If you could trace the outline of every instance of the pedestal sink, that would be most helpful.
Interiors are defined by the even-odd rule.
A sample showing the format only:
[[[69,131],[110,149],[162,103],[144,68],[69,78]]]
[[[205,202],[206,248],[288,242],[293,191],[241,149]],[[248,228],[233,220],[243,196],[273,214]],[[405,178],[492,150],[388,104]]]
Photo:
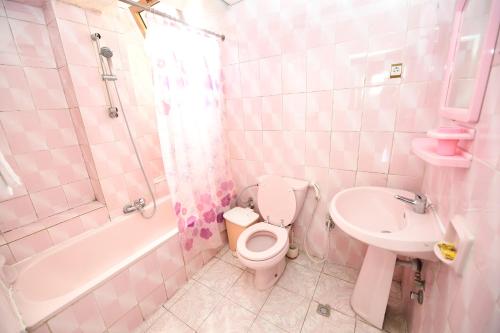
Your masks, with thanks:
[[[414,194],[403,190],[380,187],[354,187],[338,192],[331,201],[329,209],[330,214],[336,225],[350,236],[367,244],[368,248],[351,299],[351,306],[355,312],[376,327],[382,328],[397,256],[401,255],[430,260],[436,260],[433,253],[433,245],[441,239],[442,233],[439,222],[430,208],[423,214],[418,214],[413,211],[411,206],[395,198],[395,194],[413,199]]]

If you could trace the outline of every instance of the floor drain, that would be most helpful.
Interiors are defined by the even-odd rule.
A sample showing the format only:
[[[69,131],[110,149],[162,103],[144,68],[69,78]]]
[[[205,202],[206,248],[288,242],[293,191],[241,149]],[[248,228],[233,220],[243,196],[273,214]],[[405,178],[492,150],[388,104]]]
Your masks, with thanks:
[[[383,230],[379,232],[383,233],[392,233],[392,231],[386,230]]]
[[[317,311],[318,314],[325,317],[330,317],[331,312],[331,308],[328,304],[324,305],[325,304],[318,304]]]

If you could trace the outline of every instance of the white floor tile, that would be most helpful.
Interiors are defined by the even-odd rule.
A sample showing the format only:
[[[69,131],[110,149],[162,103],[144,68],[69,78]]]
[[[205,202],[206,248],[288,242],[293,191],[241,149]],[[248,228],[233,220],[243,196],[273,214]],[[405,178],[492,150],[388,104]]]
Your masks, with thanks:
[[[332,308],[345,314],[354,317],[355,314],[350,305],[350,298],[354,289],[354,285],[350,283],[325,274],[321,274],[313,299],[321,304],[329,304]]]
[[[195,281],[183,296],[174,304],[169,309],[174,315],[193,328],[198,328],[220,301],[222,296],[209,288]]]
[[[359,270],[345,266],[333,263],[326,263],[323,270],[323,273],[330,275],[343,280],[351,283],[355,283],[357,279],[358,273],[359,275]]]
[[[165,314],[166,310],[164,307],[160,307],[157,311],[150,316],[137,327],[134,331],[134,333],[142,333],[147,331],[153,324],[153,323]]]
[[[290,291],[298,294],[305,297],[310,298],[313,296],[320,273],[304,266],[291,262],[289,262],[286,267],[285,271],[276,284]]]
[[[301,332],[306,333],[315,333],[319,332],[326,333],[353,333],[355,329],[355,318],[341,313],[331,309],[331,313],[330,317],[325,317],[317,313],[317,309],[318,303],[313,301],[310,306]]]
[[[171,313],[167,311],[164,315],[159,318],[145,333],[163,333],[167,332],[184,333],[194,333],[195,331],[187,325],[177,318]]]
[[[238,258],[233,255],[231,251],[227,251],[220,259],[225,262],[242,269],[245,270],[246,268],[246,266],[241,263]]]
[[[171,298],[166,301],[163,305],[164,308],[169,309],[183,296],[184,296],[191,287],[195,282],[196,281],[192,279],[188,280],[186,284],[185,284],[178,290],[176,292]]]
[[[301,251],[300,250],[298,258],[292,259],[287,259],[288,262],[292,262],[306,267],[311,269],[315,271],[321,272],[323,268],[324,264],[325,263],[316,263],[310,260],[305,252]]]
[[[229,249],[228,244],[225,244],[217,253],[215,256],[218,258],[221,258]]]
[[[230,299],[234,302],[249,310],[254,313],[258,313],[264,304],[271,291],[271,287],[267,290],[261,291],[257,290],[254,286],[253,279],[254,281],[254,275],[248,272],[244,272],[237,281],[231,288],[227,294],[226,297]]]
[[[291,333],[299,332],[300,330],[307,312],[310,300],[305,297],[296,294],[277,286],[275,286],[272,290],[270,295],[259,314],[262,318]]]
[[[243,270],[218,259],[216,259],[216,262],[199,276],[197,279],[199,282],[216,291],[221,294],[225,294],[242,274]]]
[[[266,320],[259,316],[255,320],[252,325],[250,331],[249,329],[249,333],[286,333],[286,331],[278,327]]]
[[[217,333],[221,332],[228,333],[234,333],[247,332],[250,328],[256,316],[256,315],[227,299],[219,303],[206,320],[201,325],[197,332],[202,333]]]

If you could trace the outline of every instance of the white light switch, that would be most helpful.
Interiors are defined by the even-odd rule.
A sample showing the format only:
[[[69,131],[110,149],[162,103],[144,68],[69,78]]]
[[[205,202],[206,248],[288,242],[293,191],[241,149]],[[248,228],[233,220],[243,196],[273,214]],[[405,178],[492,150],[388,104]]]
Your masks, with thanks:
[[[402,70],[403,64],[401,63],[397,63],[399,64],[392,64],[391,67],[390,74],[390,78],[400,78],[402,74]]]

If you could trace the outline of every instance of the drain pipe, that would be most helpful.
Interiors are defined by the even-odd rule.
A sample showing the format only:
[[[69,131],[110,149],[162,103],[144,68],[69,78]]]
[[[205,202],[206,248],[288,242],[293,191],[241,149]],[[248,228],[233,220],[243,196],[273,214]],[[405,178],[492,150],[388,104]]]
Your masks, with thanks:
[[[424,298],[425,284],[425,280],[422,279],[422,270],[423,264],[421,260],[413,258],[408,260],[396,259],[396,265],[404,267],[410,267],[414,272],[414,284],[418,291],[410,291],[410,299],[417,301],[418,304],[423,304]]]

